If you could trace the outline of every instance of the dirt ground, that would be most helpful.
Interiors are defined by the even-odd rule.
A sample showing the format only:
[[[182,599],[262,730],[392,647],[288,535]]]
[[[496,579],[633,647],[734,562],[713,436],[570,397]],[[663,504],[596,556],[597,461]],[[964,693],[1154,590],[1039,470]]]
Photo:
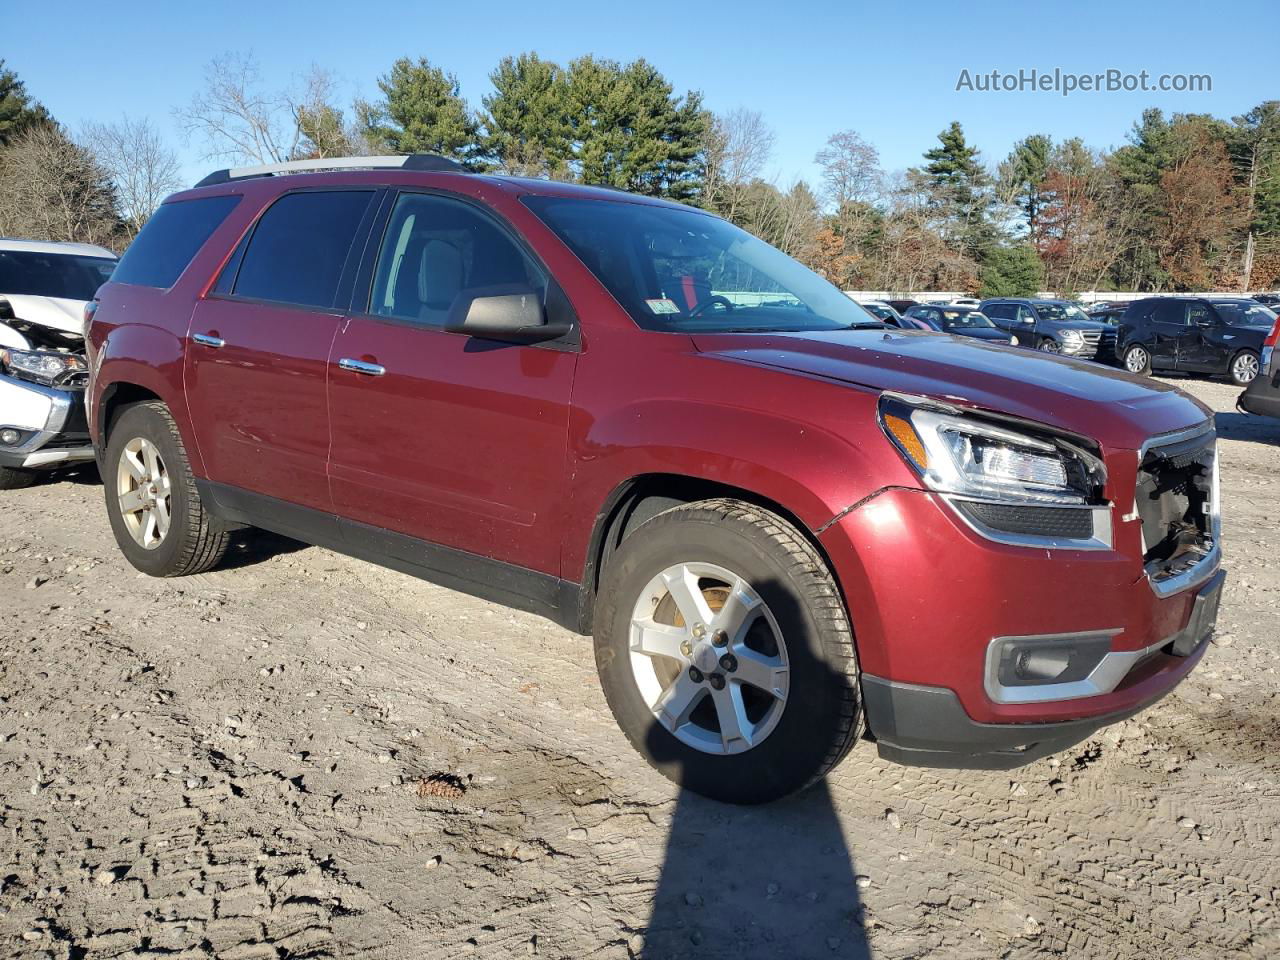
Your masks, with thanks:
[[[0,956],[298,958],[303,957],[795,958],[1274,957],[1280,950],[1280,587],[1274,507],[1280,494],[1280,424],[1231,413],[1236,391],[1225,384],[1179,381],[1220,413],[1228,579],[1216,641],[1187,683],[1151,710],[1058,757],[1004,773],[925,771],[886,765],[866,743],[825,784],[783,804],[739,810],[681,793],[634,755],[613,723],[596,682],[589,642],[545,622],[328,552],[263,534],[246,534],[223,569],[187,580],[154,581],[131,570],[114,547],[95,476],[60,478],[0,499]]]

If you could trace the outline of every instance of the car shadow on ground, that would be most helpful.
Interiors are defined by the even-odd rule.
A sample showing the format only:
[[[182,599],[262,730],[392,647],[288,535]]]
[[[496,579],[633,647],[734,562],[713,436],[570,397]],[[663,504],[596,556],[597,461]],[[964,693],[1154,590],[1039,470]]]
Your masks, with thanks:
[[[636,955],[643,960],[730,958],[737,960],[804,960],[811,958],[870,959],[859,886],[870,882],[856,872],[826,778],[804,791],[767,804],[738,806],[712,800],[688,788],[696,782],[707,788],[707,761],[676,741],[666,727],[654,720],[645,733],[646,753],[683,788],[678,796],[643,947]],[[826,660],[815,663],[804,651],[821,648],[829,638],[803,635],[812,621],[796,605],[793,592],[777,581],[753,584],[779,624],[788,625],[792,696],[800,697],[802,685],[825,691],[853,683],[847,672],[835,672]],[[788,728],[786,716],[770,736],[797,737],[817,733]],[[802,781],[819,773],[826,754],[818,752],[813,770],[788,770]],[[812,744],[797,743],[787,760],[810,755]],[[723,775],[732,780],[737,776],[726,768]]]
[[[1280,419],[1250,414],[1231,412],[1220,412],[1215,415],[1217,434],[1221,438],[1280,446]]]
[[[646,960],[675,960],[682,957],[799,960],[814,958],[870,958],[856,872],[825,780],[799,795],[759,807],[737,807],[706,799],[686,790],[679,795],[643,949],[638,956]]]
[[[233,532],[224,558],[218,565],[218,570],[231,570],[254,565],[282,555],[298,552],[309,548],[308,544],[264,530],[253,528],[244,528]]]

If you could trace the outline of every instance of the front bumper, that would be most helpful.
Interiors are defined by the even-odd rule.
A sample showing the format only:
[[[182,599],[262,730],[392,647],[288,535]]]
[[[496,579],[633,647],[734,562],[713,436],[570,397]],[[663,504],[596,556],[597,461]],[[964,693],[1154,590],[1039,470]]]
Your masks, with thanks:
[[[952,689],[901,683],[870,675],[862,676],[864,708],[881,757],[906,765],[974,769],[1010,769],[1058,752],[1086,739],[1100,728],[1130,718],[1164,697],[1197,665],[1207,646],[1226,572],[1220,570],[1198,593],[1196,607],[1187,626],[1141,657],[1113,688],[1126,698],[1124,706],[1111,712],[1046,723],[977,723],[967,715]],[[1196,615],[1212,611],[1212,617]]]
[[[1141,521],[1116,511],[1113,546],[1105,549],[1037,548],[992,542],[971,529],[937,494],[902,488],[884,490],[824,530],[822,540],[845,592],[857,639],[867,722],[883,756],[906,764],[1007,769],[1070,746],[1103,726],[1137,713],[1169,692],[1193,669],[1204,652],[1206,633],[1196,612],[1199,595],[1220,593],[1222,577],[1216,551],[1183,589],[1162,596],[1142,568]],[[1062,684],[1061,695],[998,698],[992,693],[989,652],[1001,638],[1044,638],[1059,635],[1106,635],[1110,645],[1106,666],[1086,683]]]
[[[20,439],[15,445],[0,444],[0,465],[12,468],[45,469],[93,459],[94,453],[89,438],[84,409],[84,390],[66,390],[42,385],[0,374],[0,431],[7,428],[19,431]]]

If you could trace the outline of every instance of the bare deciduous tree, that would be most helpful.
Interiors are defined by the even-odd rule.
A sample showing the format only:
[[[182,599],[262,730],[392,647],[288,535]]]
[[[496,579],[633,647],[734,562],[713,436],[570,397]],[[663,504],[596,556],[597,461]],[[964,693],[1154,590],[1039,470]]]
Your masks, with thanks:
[[[263,92],[260,88],[261,80],[256,59],[250,54],[231,53],[211,60],[205,71],[205,89],[194,96],[188,106],[174,111],[188,137],[201,137],[206,143],[206,159],[225,158],[261,164],[287,161],[293,154],[299,142],[298,124],[288,99],[284,94]]]
[[[850,205],[870,205],[881,195],[883,178],[878,151],[855,131],[845,130],[828,137],[826,146],[816,154],[815,161],[821,168],[825,196],[838,213]]]
[[[73,241],[119,247],[124,239],[113,187],[108,174],[83,147],[75,143],[56,124],[31,128],[0,154],[0,234],[49,241]]]
[[[737,108],[726,114],[713,117],[705,137],[705,167],[703,197],[709,207],[735,223],[754,183],[759,180],[772,153],[775,137],[760,112]]]
[[[158,132],[147,119],[135,120],[126,116],[116,123],[89,123],[83,129],[79,138],[81,143],[110,176],[130,237],[135,236],[164,198],[182,185],[179,175],[180,167],[176,154],[166,146]]]

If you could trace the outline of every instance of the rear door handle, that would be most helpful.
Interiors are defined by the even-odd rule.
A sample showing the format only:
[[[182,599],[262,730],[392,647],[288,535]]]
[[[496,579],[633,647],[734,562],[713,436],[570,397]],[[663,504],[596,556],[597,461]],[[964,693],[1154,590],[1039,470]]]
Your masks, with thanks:
[[[225,344],[225,340],[215,336],[203,334],[193,334],[192,339],[197,343],[215,349],[222,348]]]
[[[369,376],[380,376],[384,375],[386,371],[384,367],[378,364],[370,363],[348,358],[343,358],[338,361],[338,365],[341,369]]]

